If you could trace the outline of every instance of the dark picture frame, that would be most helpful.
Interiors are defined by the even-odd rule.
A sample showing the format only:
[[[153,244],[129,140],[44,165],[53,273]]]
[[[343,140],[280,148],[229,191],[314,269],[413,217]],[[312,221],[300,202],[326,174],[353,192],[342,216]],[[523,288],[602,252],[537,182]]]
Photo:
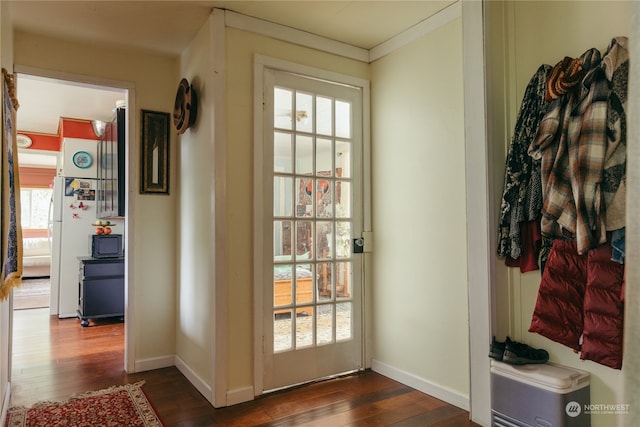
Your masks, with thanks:
[[[141,185],[140,192],[143,194],[169,194],[169,149],[170,127],[170,113],[160,112],[142,109],[141,112]]]

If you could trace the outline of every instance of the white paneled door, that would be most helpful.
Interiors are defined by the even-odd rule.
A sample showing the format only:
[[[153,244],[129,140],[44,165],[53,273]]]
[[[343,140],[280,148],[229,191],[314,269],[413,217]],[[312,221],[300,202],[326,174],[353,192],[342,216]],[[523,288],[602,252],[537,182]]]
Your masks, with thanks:
[[[362,368],[362,255],[353,251],[353,239],[362,235],[362,92],[358,88],[278,71],[266,70],[264,101],[264,161],[263,168],[265,181],[264,210],[266,214],[262,260],[264,391],[281,388]]]

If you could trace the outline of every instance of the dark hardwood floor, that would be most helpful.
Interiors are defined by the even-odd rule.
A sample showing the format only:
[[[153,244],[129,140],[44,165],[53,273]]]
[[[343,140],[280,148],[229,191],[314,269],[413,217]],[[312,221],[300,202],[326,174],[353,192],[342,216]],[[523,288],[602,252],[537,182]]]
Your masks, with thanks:
[[[440,426],[457,427],[478,426],[469,421],[467,412],[371,371],[303,386],[266,395],[253,401],[221,409],[214,409],[175,367],[127,375],[123,369],[123,323],[111,321],[100,321],[87,328],[80,327],[78,319],[60,319],[49,315],[46,309],[14,310],[13,358],[11,406],[29,405],[42,400],[64,400],[73,394],[144,380],[144,389],[166,426],[396,426],[409,427]]]

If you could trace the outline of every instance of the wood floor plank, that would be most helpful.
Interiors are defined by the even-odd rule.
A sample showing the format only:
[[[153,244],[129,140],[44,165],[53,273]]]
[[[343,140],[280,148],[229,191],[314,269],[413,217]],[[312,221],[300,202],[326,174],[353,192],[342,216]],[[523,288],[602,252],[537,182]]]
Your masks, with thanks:
[[[124,372],[124,324],[117,320],[93,322],[89,328],[80,327],[78,319],[59,319],[48,314],[48,309],[14,311],[11,406],[28,406],[42,400],[64,400],[74,394],[145,380],[144,391],[167,427],[223,427],[327,426],[470,427],[479,427],[469,421],[467,412],[371,371],[297,387],[264,395],[252,401],[216,410],[175,367],[132,374]]]

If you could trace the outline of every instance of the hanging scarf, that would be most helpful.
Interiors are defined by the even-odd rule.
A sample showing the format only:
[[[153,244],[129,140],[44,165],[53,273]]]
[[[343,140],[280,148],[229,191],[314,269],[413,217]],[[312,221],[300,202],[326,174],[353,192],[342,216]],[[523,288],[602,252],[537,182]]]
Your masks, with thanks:
[[[1,216],[2,264],[0,279],[0,300],[7,299],[12,287],[20,283],[20,278],[22,274],[22,232],[20,224],[20,200],[15,122],[15,114],[18,104],[15,94],[14,76],[3,68],[2,125],[2,163],[1,167],[2,173],[2,212]]]

